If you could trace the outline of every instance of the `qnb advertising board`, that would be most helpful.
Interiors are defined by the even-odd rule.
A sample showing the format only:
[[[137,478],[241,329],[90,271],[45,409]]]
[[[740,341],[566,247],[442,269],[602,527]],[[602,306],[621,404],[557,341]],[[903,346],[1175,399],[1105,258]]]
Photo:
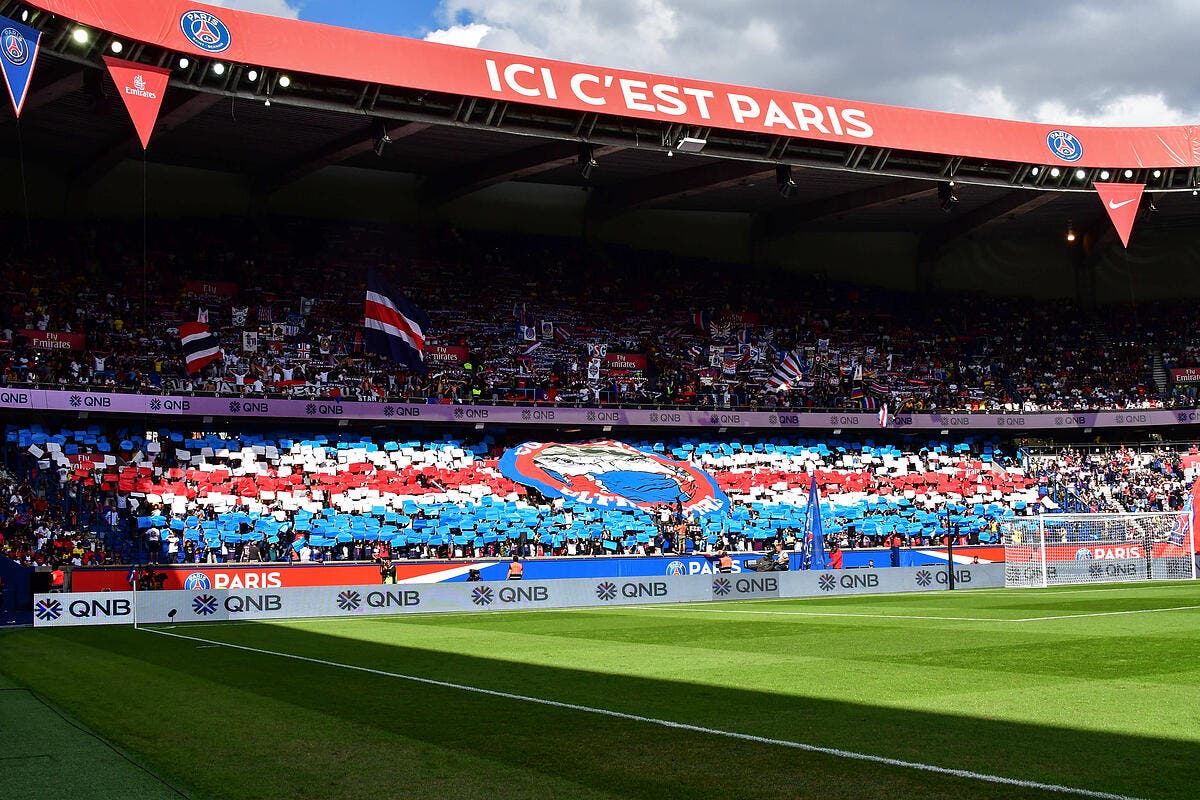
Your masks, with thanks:
[[[605,508],[650,510],[661,504],[680,504],[685,514],[704,515],[726,511],[731,504],[712,476],[693,464],[673,460],[657,453],[644,451],[625,443],[611,440],[601,440],[584,443],[527,442],[507,451],[499,461],[499,469],[504,476],[515,482],[535,488],[547,497],[570,499],[586,505]]]
[[[545,424],[580,426],[608,426],[612,428],[820,430],[844,429],[879,432],[879,415],[859,412],[660,410],[543,406],[535,408],[510,406],[388,403],[359,401],[326,401],[179,396],[13,388],[0,390],[0,410],[8,412],[97,412],[155,417],[214,417],[226,419],[261,418],[327,421],[344,420],[462,424],[483,422],[508,425]],[[1200,409],[1159,409],[1130,411],[1010,414],[893,414],[888,417],[888,429],[985,431],[1044,430],[1200,425]]]
[[[109,592],[36,595],[34,609],[35,627],[145,623],[143,624],[385,615],[394,614],[544,609],[757,599],[945,590],[950,576],[946,569],[921,567],[868,570],[730,574],[533,581],[249,589],[209,589],[193,591]],[[995,588],[1004,585],[1004,565],[966,565],[955,567],[955,581],[961,588]]]

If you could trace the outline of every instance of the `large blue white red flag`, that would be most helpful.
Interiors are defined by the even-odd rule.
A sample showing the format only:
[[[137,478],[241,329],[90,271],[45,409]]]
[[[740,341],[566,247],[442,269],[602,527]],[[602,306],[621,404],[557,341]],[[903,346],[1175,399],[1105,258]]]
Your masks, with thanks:
[[[25,101],[38,54],[41,32],[37,30],[5,17],[0,17],[0,67],[17,117],[19,117]]]
[[[888,404],[884,403],[880,409],[878,415],[879,424],[881,428],[885,428],[889,426],[890,418]]]
[[[430,324],[428,316],[372,270],[368,275],[364,323],[365,333],[364,342],[366,351],[385,356],[404,364],[414,371],[422,373],[428,371],[424,359],[426,332]]]

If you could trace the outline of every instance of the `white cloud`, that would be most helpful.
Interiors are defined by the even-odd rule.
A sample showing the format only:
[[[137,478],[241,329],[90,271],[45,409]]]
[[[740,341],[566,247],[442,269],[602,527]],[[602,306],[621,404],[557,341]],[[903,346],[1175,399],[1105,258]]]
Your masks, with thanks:
[[[301,11],[301,5],[291,3],[286,0],[205,0],[207,4],[286,18],[298,19]]]
[[[1046,101],[1036,108],[1033,117],[1036,121],[1105,126],[1183,125],[1196,123],[1200,118],[1200,112],[1182,110],[1169,104],[1162,93],[1147,94],[1133,94],[1116,97],[1104,103],[1097,109],[1089,110],[1068,106],[1060,101]]]
[[[1147,0],[1134,4],[1102,0],[1047,5],[1041,0],[1008,0],[1004,3],[964,3],[959,0],[923,0],[915,4],[891,0],[858,0],[853,7],[821,0],[758,0],[753,4],[709,0],[440,0],[442,27],[428,38],[497,50],[730,83],[985,116],[1077,124],[1137,125],[1200,122],[1200,87],[1178,61],[1178,53],[1193,51],[1192,32],[1200,22],[1200,3],[1183,0]],[[1155,36],[1137,36],[1147,19],[1155,19]]]
[[[487,25],[476,23],[470,23],[463,25],[453,25],[445,28],[432,31],[424,37],[427,41],[473,48],[478,47],[483,39],[492,29]]]

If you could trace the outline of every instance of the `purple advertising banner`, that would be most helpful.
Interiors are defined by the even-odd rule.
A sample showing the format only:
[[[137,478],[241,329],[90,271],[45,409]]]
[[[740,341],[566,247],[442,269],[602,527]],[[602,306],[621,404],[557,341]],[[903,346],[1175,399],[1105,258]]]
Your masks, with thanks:
[[[203,417],[305,420],[367,420],[385,422],[606,425],[616,428],[635,427],[680,428],[880,430],[877,414],[869,412],[819,412],[619,409],[548,406],[530,407],[268,399],[232,397],[195,397],[23,389],[0,389],[0,409]],[[1023,414],[895,414],[890,417],[888,429],[999,431],[1137,427],[1200,424],[1200,410],[1131,410],[1098,412],[1050,412]]]

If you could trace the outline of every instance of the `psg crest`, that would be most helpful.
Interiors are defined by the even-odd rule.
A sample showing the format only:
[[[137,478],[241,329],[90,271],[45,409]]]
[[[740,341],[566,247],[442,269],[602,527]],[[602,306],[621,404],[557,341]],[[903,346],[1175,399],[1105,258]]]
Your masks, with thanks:
[[[30,49],[24,36],[16,28],[6,27],[0,33],[0,48],[5,59],[14,66],[22,66],[29,60]]]
[[[1067,162],[1076,162],[1083,156],[1083,149],[1082,145],[1077,137],[1065,130],[1053,130],[1047,136],[1047,146],[1054,155]]]
[[[230,46],[231,40],[230,32],[226,26],[217,16],[204,11],[192,10],[184,13],[180,19],[180,28],[185,37],[198,48],[209,53],[217,53],[222,52]]]
[[[678,501],[686,514],[705,515],[727,510],[730,502],[710,475],[692,464],[675,461],[611,439],[582,443],[525,443],[506,452],[499,462],[499,470],[512,481],[535,488],[549,498],[565,497],[587,505],[608,508],[636,508],[647,510],[664,503],[674,506]]]

